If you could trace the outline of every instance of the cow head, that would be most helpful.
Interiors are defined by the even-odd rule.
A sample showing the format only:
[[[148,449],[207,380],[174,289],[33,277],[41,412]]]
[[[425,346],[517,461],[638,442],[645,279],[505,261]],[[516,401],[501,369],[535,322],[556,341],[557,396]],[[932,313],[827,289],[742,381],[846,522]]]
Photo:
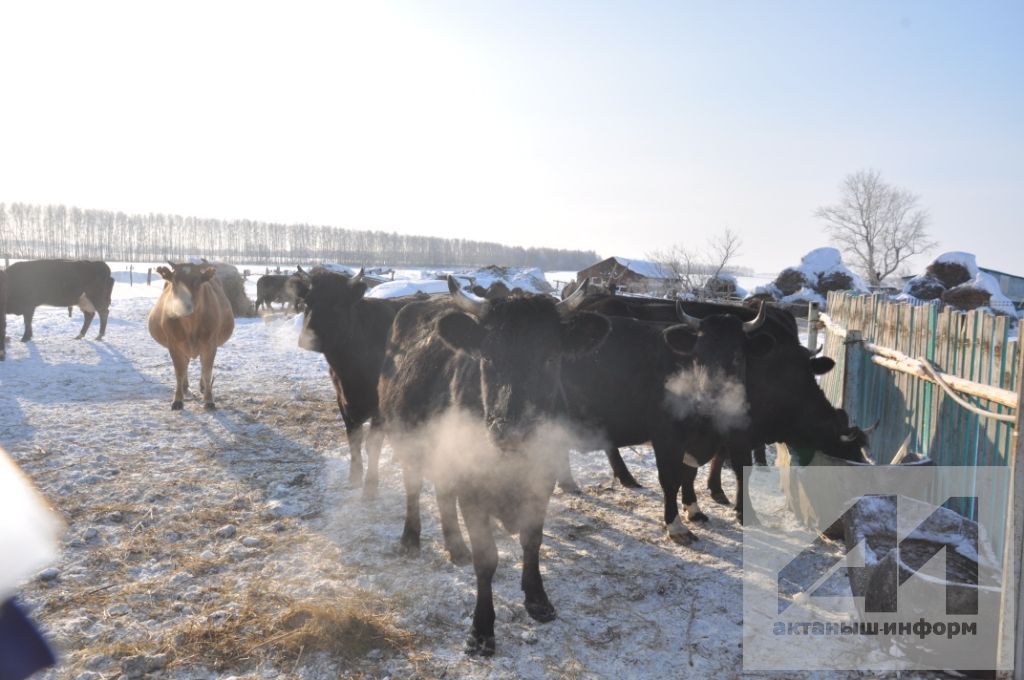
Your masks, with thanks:
[[[845,411],[834,408],[818,385],[817,378],[833,369],[836,363],[830,358],[809,351],[795,341],[780,341],[770,354],[752,360],[748,365],[748,390],[750,397],[752,418],[765,441],[781,441],[809,450],[820,451],[830,456],[856,462],[868,462],[868,439],[873,428],[862,429],[851,425]]]
[[[543,295],[527,295],[486,301],[466,294],[453,277],[448,277],[450,294],[459,310],[446,313],[437,322],[438,335],[451,349],[466,353],[478,362],[481,397],[487,431],[495,445],[503,449],[515,448],[526,440],[543,419],[561,410],[561,358],[567,356],[578,356],[596,349],[611,330],[608,320],[603,315],[574,311],[580,299],[569,298],[560,302]]]
[[[345,346],[349,341],[358,322],[356,318],[356,303],[363,299],[367,286],[363,279],[363,269],[353,277],[331,272],[322,272],[309,277],[309,284],[301,298],[305,306],[303,326],[298,345],[303,349],[319,352],[335,350]]]
[[[775,345],[772,336],[761,331],[765,318],[765,309],[760,309],[754,320],[744,321],[739,317],[729,314],[713,314],[699,318],[690,316],[677,304],[677,316],[683,323],[668,327],[662,333],[663,340],[678,357],[678,370],[669,377],[665,384],[665,404],[679,420],[696,416],[710,420],[716,430],[723,432],[745,427],[748,422],[748,407],[745,384],[746,368],[749,356],[759,356],[770,352]]]
[[[216,270],[211,266],[205,263],[200,265],[188,264],[178,264],[168,261],[170,268],[161,266],[155,271],[165,280],[164,299],[164,310],[169,318],[178,318],[190,316],[194,311],[194,300],[203,284],[209,281],[215,276]]]

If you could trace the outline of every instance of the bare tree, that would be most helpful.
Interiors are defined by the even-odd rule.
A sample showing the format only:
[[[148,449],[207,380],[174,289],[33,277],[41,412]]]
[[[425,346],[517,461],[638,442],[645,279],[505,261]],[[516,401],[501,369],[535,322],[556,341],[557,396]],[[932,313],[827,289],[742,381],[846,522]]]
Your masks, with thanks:
[[[846,176],[840,187],[840,201],[835,205],[819,207],[813,215],[824,221],[834,243],[841,248],[851,264],[862,272],[872,286],[877,286],[911,257],[929,251],[937,244],[930,240],[926,228],[929,222],[928,212],[918,207],[919,197],[911,192],[886,184],[877,170],[861,170]]]
[[[667,249],[650,253],[646,256],[658,265],[666,277],[674,280],[679,291],[686,293],[699,293],[705,290],[708,282],[726,271],[730,264],[739,254],[742,240],[737,233],[727,228],[721,233],[709,238],[704,249],[698,249],[682,244],[676,244]]]

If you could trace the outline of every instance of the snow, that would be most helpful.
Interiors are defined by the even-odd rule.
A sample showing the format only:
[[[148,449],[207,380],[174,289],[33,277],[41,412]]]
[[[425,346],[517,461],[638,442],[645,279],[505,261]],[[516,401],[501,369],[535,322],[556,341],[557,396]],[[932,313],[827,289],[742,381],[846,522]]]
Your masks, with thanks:
[[[572,466],[584,494],[552,496],[541,555],[545,586],[560,618],[538,625],[524,613],[520,583],[522,552],[517,538],[495,530],[500,562],[494,583],[498,652],[489,661],[466,657],[461,650],[473,608],[475,580],[472,567],[453,567],[444,550],[431,486],[423,493],[423,550],[420,558],[403,558],[396,552],[406,503],[400,471],[387,445],[382,456],[380,494],[370,502],[348,484],[348,452],[324,357],[297,349],[297,325],[281,313],[236,320],[235,334],[218,353],[214,371],[217,411],[205,413],[194,399],[180,412],[170,411],[173,372],[166,350],[149,338],[145,318],[163,284],[144,285],[145,265],[135,264],[136,284],[117,281],[106,340],[74,340],[81,320],[56,307],[36,310],[34,342],[9,344],[7,361],[0,364],[0,441],[68,523],[53,573],[23,584],[21,598],[61,653],[61,665],[38,678],[113,677],[134,663],[167,664],[160,676],[177,680],[234,676],[247,678],[368,676],[377,677],[539,678],[558,677],[634,678],[660,676],[669,667],[684,675],[730,677],[741,669],[742,535],[731,510],[706,498],[703,470],[696,489],[711,523],[694,527],[700,539],[692,548],[672,544],[664,534],[661,497],[653,455],[647,446],[621,452],[645,490],[635,491],[613,485],[604,454],[572,453]],[[276,617],[291,602],[331,607],[358,601],[382,616],[408,639],[408,651],[379,648],[344,664],[316,651],[288,655],[270,638],[250,643],[242,660],[216,669],[181,646],[192,630],[216,637],[227,623],[263,607]],[[9,317],[9,335],[20,336],[20,317]],[[732,475],[723,475],[727,493],[736,494]],[[193,363],[191,384],[198,386],[198,367]],[[245,284],[254,295],[256,275]]]
[[[805,303],[814,302],[824,307],[826,301],[824,297],[812,289],[805,286],[793,294],[781,298],[781,303],[798,303],[803,302]]]
[[[613,258],[620,265],[644,277],[654,279],[672,279],[676,277],[672,272],[656,262],[618,257]]]
[[[934,259],[934,263],[955,264],[959,264],[966,268],[972,277],[976,275],[979,271],[977,266],[975,254],[971,253],[956,251],[951,251],[942,254]]]
[[[446,280],[396,280],[390,282],[386,282],[372,288],[366,293],[365,297],[370,298],[383,299],[410,296],[420,293],[433,294],[448,294],[448,285]]]
[[[839,250],[831,247],[823,247],[812,250],[801,258],[801,264],[795,268],[806,276],[811,286],[816,285],[820,277],[827,274],[840,273],[850,277],[854,289],[867,291],[868,287],[864,280],[845,266]]]

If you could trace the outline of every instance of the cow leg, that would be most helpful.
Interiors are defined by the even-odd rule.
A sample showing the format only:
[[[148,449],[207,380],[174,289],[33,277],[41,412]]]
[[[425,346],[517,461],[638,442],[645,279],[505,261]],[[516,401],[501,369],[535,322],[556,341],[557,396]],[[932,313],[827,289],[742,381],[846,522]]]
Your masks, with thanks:
[[[205,348],[200,352],[201,366],[201,382],[200,387],[203,394],[204,402],[204,408],[207,410],[215,410],[213,394],[213,376],[212,374],[217,348],[211,341],[209,348]]]
[[[378,474],[380,453],[382,449],[384,434],[383,429],[376,417],[371,420],[368,433],[366,437],[367,457],[367,468],[363,488],[363,498],[370,499],[376,497],[379,484]]]
[[[495,648],[494,626],[495,614],[493,605],[492,582],[497,565],[498,555],[494,539],[491,531],[489,514],[476,503],[463,503],[463,516],[466,521],[472,548],[472,556],[477,585],[477,593],[471,632],[466,644],[466,653],[472,655],[490,656],[494,654]]]
[[[363,478],[362,448],[363,436],[363,425],[352,420],[347,415],[343,414],[343,418],[346,429],[346,434],[350,452],[350,469],[349,482],[351,486],[358,486],[362,484]]]
[[[754,448],[753,453],[754,460],[756,465],[761,466],[767,466],[766,447],[763,443]]]
[[[539,511],[532,508],[524,513],[520,530],[520,541],[523,551],[523,567],[521,585],[525,595],[524,605],[531,618],[542,623],[556,619],[556,612],[545,592],[539,567],[539,552],[542,540],[544,517],[546,513],[546,501],[537,500],[533,505],[540,505]]]
[[[683,463],[681,470],[681,489],[683,505],[688,520],[692,522],[708,522],[709,518],[700,510],[698,501],[696,495],[694,485],[698,469],[690,465]]]
[[[463,539],[459,525],[457,509],[457,497],[454,490],[448,482],[435,480],[435,490],[445,546],[453,563],[461,566],[469,563],[471,559],[471,554]]]
[[[567,449],[557,452],[554,463],[556,466],[556,477],[558,485],[564,493],[578,495],[583,492],[573,477],[570,464],[569,452]]]
[[[183,409],[183,400],[188,381],[188,372],[189,358],[181,352],[177,352],[172,349],[170,352],[175,372],[176,384],[175,392],[171,407],[172,410],[179,410]]]
[[[83,310],[83,324],[79,334],[76,337],[76,339],[83,339],[85,336],[95,316],[95,312],[92,312]]]
[[[614,477],[625,487],[630,488],[639,489],[644,487],[637,482],[622,459],[618,448],[614,447],[604,449],[613,472]]]
[[[723,505],[731,505],[732,503],[728,497],[723,491],[721,483],[721,473],[727,452],[722,450],[715,455],[710,464],[707,483],[707,487],[712,499],[716,502]]]
[[[748,448],[741,450],[733,450],[730,457],[732,469],[736,477],[737,489],[736,516],[738,521],[741,525],[752,526],[759,526],[759,521],[750,503],[748,486],[744,483],[743,472],[744,465],[751,465],[751,452]],[[744,517],[744,502],[751,511]]]
[[[109,307],[101,309],[98,310],[100,324],[100,328],[99,333],[96,338],[98,340],[102,340],[105,335],[109,313]]]
[[[682,482],[682,466],[677,455],[671,455],[678,452],[679,448],[678,444],[673,446],[663,442],[654,444],[659,480],[663,490],[664,498],[664,520],[671,540],[681,545],[689,545],[697,539],[696,535],[683,525],[678,514],[677,496],[680,490]]]
[[[403,456],[403,482],[406,493],[406,509],[405,520],[401,542],[401,549],[404,554],[412,556],[418,555],[420,551],[421,520],[419,499],[423,480],[422,465],[419,460],[409,460],[412,456]]]
[[[23,313],[24,327],[24,331],[21,340],[23,342],[27,342],[31,340],[33,335],[32,328],[32,321],[35,309],[34,307],[30,307],[27,311]]]

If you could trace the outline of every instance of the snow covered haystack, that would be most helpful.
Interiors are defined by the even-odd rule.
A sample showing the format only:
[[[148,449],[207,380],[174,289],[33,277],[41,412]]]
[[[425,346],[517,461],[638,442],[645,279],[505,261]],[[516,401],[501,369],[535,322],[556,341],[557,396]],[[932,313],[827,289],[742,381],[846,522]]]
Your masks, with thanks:
[[[230,264],[218,262],[210,262],[204,259],[188,258],[192,264],[208,264],[215,269],[217,279],[219,280],[230,303],[235,317],[250,317],[256,315],[254,304],[245,293],[245,283],[243,277],[236,267]]]
[[[756,288],[750,297],[774,300],[786,304],[815,302],[824,307],[827,292],[835,290],[854,290],[867,291],[868,287],[862,278],[846,267],[838,250],[830,247],[823,247],[811,251],[802,257],[800,266],[785,268],[772,283]]]
[[[735,276],[729,273],[722,272],[708,279],[704,286],[705,291],[713,297],[734,297],[743,298],[747,297],[748,293],[738,282]]]
[[[554,288],[548,282],[542,270],[538,268],[520,268],[492,265],[475,270],[460,271],[458,274],[471,278],[474,286],[478,286],[484,289],[488,289],[494,284],[500,282],[512,292],[517,288],[524,292],[533,293],[550,294],[554,292]]]
[[[1017,317],[1012,301],[1003,294],[995,278],[977,267],[975,254],[953,251],[942,254],[929,264],[924,273],[907,281],[899,299],[937,300],[963,311],[981,308],[989,308],[995,313]]]

